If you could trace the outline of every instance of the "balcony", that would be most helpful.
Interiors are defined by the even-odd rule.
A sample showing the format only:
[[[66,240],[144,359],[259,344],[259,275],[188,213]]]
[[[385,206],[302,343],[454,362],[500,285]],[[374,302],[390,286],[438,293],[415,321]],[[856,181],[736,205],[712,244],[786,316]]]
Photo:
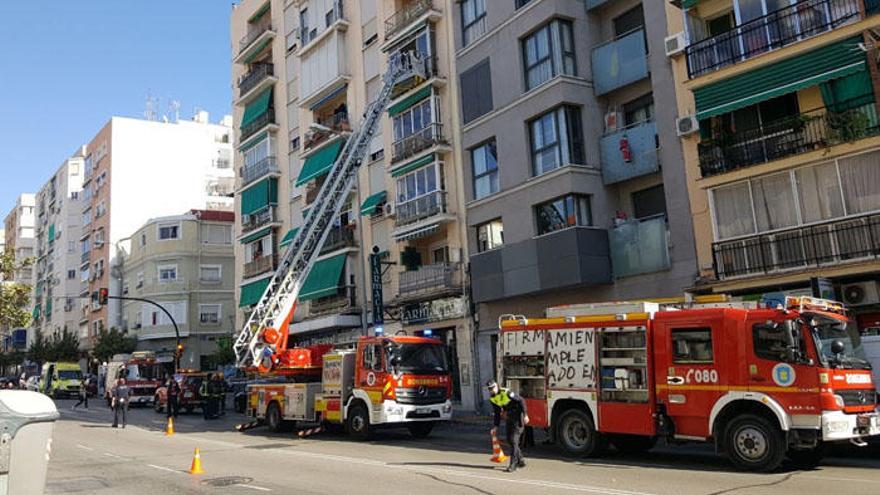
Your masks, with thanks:
[[[460,269],[461,263],[438,263],[419,267],[417,270],[399,272],[399,299],[408,300],[427,297],[432,297],[460,291],[462,287]]]
[[[873,214],[857,217],[851,217],[808,226],[804,226],[733,240],[713,243],[713,263],[717,279],[722,280],[734,278],[816,268],[877,259],[880,255],[880,215]]]
[[[442,124],[438,123],[431,123],[422,129],[393,143],[392,152],[392,164],[412,157],[434,146],[447,144],[442,132]]]
[[[239,98],[243,99],[250,93],[255,93],[262,88],[262,82],[271,80],[270,78],[274,80],[274,64],[268,63],[259,63],[252,66],[250,71],[241,77],[238,82],[239,94]]]
[[[402,203],[396,204],[396,227],[405,226],[438,215],[443,214],[447,212],[446,196],[446,191],[436,191],[415,199]]]
[[[655,217],[626,221],[609,230],[609,242],[613,273],[615,278],[619,278],[642,274],[655,272],[668,269],[670,265],[666,215],[660,215]]]
[[[254,120],[241,128],[240,142],[243,142],[267,126],[275,124],[275,116],[274,109],[270,108],[270,109],[254,119]]]
[[[396,34],[422,17],[428,15],[434,10],[432,0],[417,0],[408,4],[385,20],[385,39],[389,40]]]
[[[268,206],[252,214],[242,215],[242,234],[258,229],[265,226],[281,222],[281,221],[277,214],[277,210],[275,206]]]
[[[647,46],[644,29],[638,29],[594,48],[591,53],[591,62],[594,88],[596,95],[602,95],[646,78],[649,74],[647,59]]]
[[[330,230],[326,239],[320,251],[320,254],[324,254],[341,249],[349,247],[355,247],[356,243],[353,226],[344,226],[340,227],[335,227]]]
[[[656,126],[654,121],[638,123],[608,134],[600,138],[600,144],[603,180],[606,185],[615,183],[656,172],[659,170],[658,144]],[[626,149],[621,149],[624,147],[622,143],[626,143]]]
[[[810,151],[824,149],[837,144],[848,143],[880,134],[880,123],[873,97],[869,96],[840,104],[837,108],[848,108],[841,111],[833,111],[823,108],[773,122],[757,128],[739,131],[712,139],[704,139],[699,144],[699,158],[702,177],[708,177]]]
[[[81,254],[81,263],[85,263],[89,262],[90,250],[89,252],[85,252]]]
[[[316,42],[320,39],[325,37],[325,33],[339,23],[338,27],[343,30],[347,29],[348,23],[345,18],[342,0],[338,0],[333,3],[332,8],[324,14],[324,29],[320,31],[317,27],[309,29],[296,28],[295,35],[300,45],[299,54],[301,56],[310,49],[312,42]]]
[[[339,112],[320,118],[315,119],[317,124],[330,130],[313,130],[306,134],[303,145],[304,151],[308,151],[321,145],[343,132],[350,132],[351,128],[349,120],[349,116],[347,112]]]
[[[794,5],[771,12],[766,15],[749,21],[721,34],[691,43],[685,50],[689,77],[694,78],[798,42],[858,20],[863,0],[803,0]],[[692,19],[701,24],[703,19]],[[689,10],[687,16],[693,16]]]
[[[605,4],[609,3],[609,0],[586,0],[587,8],[588,11],[599,7]]]
[[[316,317],[328,315],[351,314],[359,313],[361,308],[357,307],[354,295],[354,287],[347,287],[339,291],[343,294],[313,300],[309,302],[309,317]]]
[[[420,63],[423,64],[423,73],[427,76],[424,78],[415,75],[405,80],[399,82],[392,88],[391,99],[392,101],[389,107],[393,105],[396,100],[413,89],[420,86],[426,81],[432,81],[435,88],[446,84],[445,78],[439,76],[439,64],[437,56],[432,56],[422,53]],[[403,55],[399,52],[391,56],[398,57]]]
[[[246,186],[257,180],[262,178],[267,175],[272,174],[280,174],[280,171],[277,165],[275,156],[267,156],[253,164],[253,165],[241,167],[240,172],[242,178],[241,187]]]
[[[267,255],[255,259],[245,264],[243,268],[243,276],[245,279],[254,277],[271,271],[276,268],[276,259],[275,255]]]
[[[239,53],[235,58],[234,62],[239,63],[245,63],[260,53],[269,43],[275,35],[275,33],[270,23],[256,25],[251,25],[247,34],[239,41]]]

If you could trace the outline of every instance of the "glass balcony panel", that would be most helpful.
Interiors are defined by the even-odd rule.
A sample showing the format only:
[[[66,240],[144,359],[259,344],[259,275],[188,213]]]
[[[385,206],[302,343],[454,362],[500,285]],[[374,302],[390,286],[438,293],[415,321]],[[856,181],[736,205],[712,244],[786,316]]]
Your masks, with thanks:
[[[594,48],[591,55],[591,60],[594,88],[597,95],[605,94],[648,77],[647,48],[644,30],[640,29]]]
[[[618,278],[647,273],[668,269],[670,265],[667,237],[666,215],[662,215],[654,218],[627,221],[609,230],[609,238],[611,257],[614,277]]]
[[[653,173],[659,170],[659,161],[657,149],[657,134],[655,121],[636,124],[603,136],[600,140],[603,179],[605,184],[610,184]],[[624,151],[624,142],[628,153]]]

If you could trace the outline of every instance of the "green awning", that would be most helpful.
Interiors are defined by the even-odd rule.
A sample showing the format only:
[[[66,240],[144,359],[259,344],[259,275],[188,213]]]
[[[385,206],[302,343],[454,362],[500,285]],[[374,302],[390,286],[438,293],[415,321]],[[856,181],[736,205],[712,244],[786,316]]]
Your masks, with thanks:
[[[683,0],[682,3],[682,8],[685,9],[691,8],[701,2],[703,0]]]
[[[370,196],[364,201],[361,207],[361,215],[366,216],[372,215],[375,211],[376,207],[387,199],[387,195],[386,191],[381,191]]]
[[[260,143],[268,137],[268,133],[269,132],[265,131],[248,138],[244,143],[239,146],[239,151],[243,153]]]
[[[279,245],[280,247],[284,247],[293,242],[293,238],[294,239],[298,232],[299,228],[298,227],[289,230],[286,234],[282,240]]]
[[[243,61],[243,63],[248,64],[252,62],[269,44],[271,42],[271,38],[267,38],[258,45],[257,47],[250,51],[250,54]]]
[[[48,242],[50,243],[54,242],[55,238],[55,228],[54,224],[50,224],[48,230]]]
[[[249,23],[253,23],[260,19],[264,14],[270,10],[270,2],[267,2],[260,7],[248,20]]]
[[[250,306],[255,304],[259,301],[269,284],[271,277],[268,277],[255,282],[241,286],[241,292],[239,306],[240,307]]]
[[[344,140],[338,140],[321,149],[307,158],[297,179],[296,186],[300,186],[328,172],[337,158],[344,144]]]
[[[388,111],[389,115],[394,116],[406,110],[422,100],[429,97],[431,94],[432,89],[430,86],[426,86],[417,92],[411,95],[390,107]]]
[[[434,162],[436,158],[434,154],[429,154],[429,155],[405,164],[398,168],[394,169],[391,173],[392,177],[398,177],[424,166]]]
[[[241,193],[241,214],[252,214],[270,205],[277,204],[278,193],[277,178],[268,178],[256,183]]]
[[[35,318],[39,318],[41,310],[41,307],[38,303],[33,309],[32,313],[32,317]]]
[[[272,88],[268,88],[262,92],[259,96],[248,105],[246,107],[241,121],[240,128],[244,128],[249,124],[256,120],[260,116],[269,110],[272,99]]]
[[[271,226],[266,228],[242,238],[240,242],[243,244],[247,244],[266,236],[271,233]]]
[[[862,41],[862,37],[855,37],[811,51],[799,56],[791,58],[720,81],[694,90],[698,120],[730,112],[834,79],[846,76],[866,69],[866,55],[856,46]]]
[[[301,301],[307,301],[330,296],[337,294],[342,286],[342,276],[347,254],[345,253],[327,259],[319,261],[314,265],[304,283],[298,298]]]
[[[52,311],[52,301],[50,298],[47,302],[46,307],[46,313],[47,315],[51,315]]]

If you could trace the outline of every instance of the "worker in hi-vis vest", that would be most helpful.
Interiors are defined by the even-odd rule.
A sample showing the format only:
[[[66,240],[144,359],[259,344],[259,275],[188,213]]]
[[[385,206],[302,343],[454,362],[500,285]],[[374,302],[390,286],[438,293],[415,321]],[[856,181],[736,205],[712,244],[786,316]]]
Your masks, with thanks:
[[[520,444],[521,437],[529,420],[524,399],[517,394],[505,388],[501,388],[495,381],[490,380],[486,385],[490,395],[489,399],[492,404],[494,413],[494,423],[493,434],[497,434],[497,429],[500,424],[502,412],[506,415],[506,438],[512,450],[508,472],[514,472],[517,468],[525,466]]]

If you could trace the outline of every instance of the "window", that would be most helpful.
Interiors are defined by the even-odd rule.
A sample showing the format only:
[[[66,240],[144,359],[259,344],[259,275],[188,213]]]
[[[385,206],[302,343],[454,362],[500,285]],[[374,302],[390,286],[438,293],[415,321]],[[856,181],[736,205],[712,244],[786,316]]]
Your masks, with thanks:
[[[70,199],[73,200],[78,200],[79,198],[79,193],[78,191],[74,191],[70,193]]]
[[[445,246],[440,248],[434,249],[432,252],[432,262],[436,264],[449,262],[449,246]]]
[[[165,313],[154,306],[144,303],[141,308],[141,322],[143,327],[160,326],[172,325],[171,321]],[[187,301],[163,301],[162,305],[171,315],[178,324],[187,322]]]
[[[158,240],[170,240],[178,238],[178,233],[179,225],[175,224],[176,225],[158,225]]]
[[[486,32],[486,8],[485,6],[486,0],[461,0],[462,29],[462,42],[463,46],[467,46]]]
[[[91,210],[89,209],[88,209],[82,213],[82,226],[84,227],[90,225],[92,220]]]
[[[221,245],[227,245],[232,244],[232,226],[224,224],[213,224],[203,223],[201,226],[201,233],[202,243],[206,244]]]
[[[222,269],[221,265],[200,265],[200,280],[203,282],[220,282],[221,280]]]
[[[711,328],[695,328],[693,329],[672,329],[673,362],[679,364],[689,364],[710,363],[714,362]]]
[[[383,371],[382,358],[382,350],[380,346],[376,345],[369,345],[364,347],[363,358],[364,367],[376,371]]]
[[[245,254],[246,262],[250,262],[258,260],[266,256],[271,256],[273,252],[272,249],[272,241],[271,243],[272,236],[266,236],[245,246]]]
[[[563,106],[538,117],[529,123],[531,152],[535,176],[541,175],[567,164],[584,164],[584,150],[580,111],[579,107]]]
[[[143,287],[144,283],[144,273],[139,271],[136,275],[136,288],[140,288]]]
[[[71,253],[75,253],[76,245],[76,241],[72,240],[69,240],[68,243],[67,252],[73,254]]]
[[[300,11],[300,20],[299,24],[300,26],[300,35],[303,46],[304,45],[310,42],[311,38],[309,34],[310,29],[309,26],[309,22],[308,9],[304,9]]]
[[[561,74],[576,76],[576,69],[572,25],[569,21],[554,20],[523,39],[522,46],[526,87],[527,91]]]
[[[637,29],[644,27],[644,14],[642,5],[638,5],[638,6],[613,19],[612,23],[614,28],[615,37],[619,37]]]
[[[503,246],[503,225],[501,219],[496,219],[477,226],[477,248],[478,252],[483,252]]]
[[[438,190],[437,164],[430,164],[397,179],[397,203],[401,204],[432,193]]]
[[[624,122],[627,127],[639,123],[652,121],[654,117],[654,105],[653,94],[648,94],[623,105]]]
[[[101,245],[105,242],[105,230],[102,228],[100,228],[95,231],[94,240],[96,246]]]
[[[221,321],[221,304],[199,304],[199,320],[201,324],[219,324]]]
[[[244,151],[243,150],[244,163],[244,167],[252,167],[269,157],[274,155],[273,151],[274,140],[270,134],[266,138],[261,140],[253,146]]]
[[[790,348],[790,336],[786,334],[791,331],[787,325],[772,322],[753,324],[752,329],[753,344],[755,356],[764,359],[775,361],[785,361],[787,358],[787,352]]]
[[[70,280],[75,279],[76,277],[76,270],[74,269],[72,270],[68,270],[67,275],[67,279]]]
[[[433,108],[433,98],[427,98],[409,109],[394,117],[393,124],[394,138],[395,142],[399,141],[405,138],[418,133],[429,126],[439,121],[439,117],[435,120]]]
[[[466,124],[485,114],[489,113],[493,108],[493,103],[490,60],[487,58],[463,72],[460,77],[460,90],[462,109],[462,121]]]
[[[592,223],[589,197],[580,195],[568,195],[536,206],[537,230],[540,235],[575,226],[590,226]]]
[[[517,9],[521,8],[529,3],[532,0],[515,0],[515,9]]]
[[[177,280],[177,265],[167,265],[165,266],[158,266],[158,278],[160,282],[171,282]]]
[[[96,207],[95,216],[95,218],[99,218],[105,215],[106,213],[106,205],[104,201],[100,201]]]
[[[90,242],[88,238],[81,240],[81,254],[86,255],[90,252]]]
[[[663,183],[659,185],[638,191],[632,192],[633,213],[635,218],[645,218],[666,214],[666,204]]]
[[[147,242],[147,237],[146,233],[142,233],[140,237],[140,246],[142,247],[146,246]]]
[[[474,198],[479,199],[498,192],[500,190],[497,160],[497,153],[495,139],[492,140],[471,150],[471,158],[473,169],[474,193]]]

